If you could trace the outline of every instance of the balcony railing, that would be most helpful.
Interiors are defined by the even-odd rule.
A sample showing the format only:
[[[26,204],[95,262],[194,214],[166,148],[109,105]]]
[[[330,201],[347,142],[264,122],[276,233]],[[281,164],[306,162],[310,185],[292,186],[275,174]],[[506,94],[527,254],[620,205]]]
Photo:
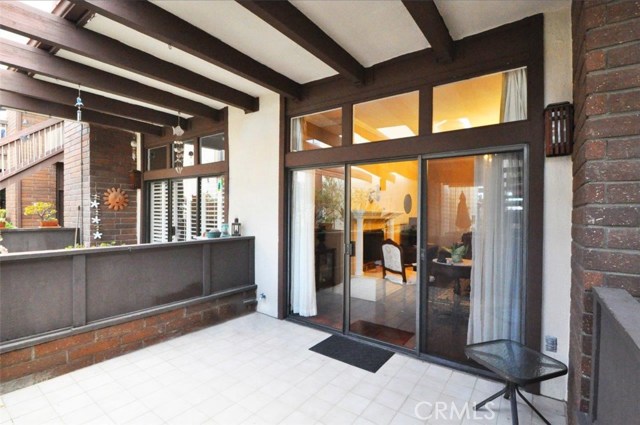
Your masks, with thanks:
[[[61,152],[64,144],[64,128],[63,121],[58,119],[50,119],[9,137],[0,140],[0,179],[5,179],[46,159]]]

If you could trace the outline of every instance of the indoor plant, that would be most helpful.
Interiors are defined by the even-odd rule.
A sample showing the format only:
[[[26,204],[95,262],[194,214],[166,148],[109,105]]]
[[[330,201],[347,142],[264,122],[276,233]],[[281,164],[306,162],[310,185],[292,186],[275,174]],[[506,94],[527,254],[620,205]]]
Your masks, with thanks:
[[[450,249],[449,249],[451,253],[451,259],[452,263],[458,263],[462,262],[463,258],[467,251],[467,246],[463,244],[460,244],[454,243]]]
[[[40,219],[40,227],[58,227],[58,221],[56,217],[56,211],[54,208],[54,204],[49,202],[34,202],[33,204],[28,206],[24,208],[24,215],[37,215]]]

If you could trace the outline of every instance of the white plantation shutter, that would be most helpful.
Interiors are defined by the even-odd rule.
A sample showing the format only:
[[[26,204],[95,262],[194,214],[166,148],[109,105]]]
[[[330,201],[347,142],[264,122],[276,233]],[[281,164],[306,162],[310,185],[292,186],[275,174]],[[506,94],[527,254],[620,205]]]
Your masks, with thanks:
[[[150,185],[150,242],[168,242],[168,219],[169,215],[168,194],[168,181],[153,181]]]
[[[171,241],[184,241],[191,240],[198,235],[197,216],[197,178],[192,179],[172,180],[172,224],[174,231]]]
[[[220,229],[221,225],[225,221],[224,212],[224,177],[211,177],[201,179],[200,205],[201,223],[201,233],[216,228]]]

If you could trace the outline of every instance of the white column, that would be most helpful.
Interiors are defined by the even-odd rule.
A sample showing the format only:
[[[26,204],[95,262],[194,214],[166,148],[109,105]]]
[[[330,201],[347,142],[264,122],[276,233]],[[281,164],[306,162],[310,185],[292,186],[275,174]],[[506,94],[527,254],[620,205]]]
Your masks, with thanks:
[[[355,252],[356,260],[355,269],[352,273],[356,276],[363,276],[363,223],[364,211],[358,210],[352,212],[356,220],[356,254]]]

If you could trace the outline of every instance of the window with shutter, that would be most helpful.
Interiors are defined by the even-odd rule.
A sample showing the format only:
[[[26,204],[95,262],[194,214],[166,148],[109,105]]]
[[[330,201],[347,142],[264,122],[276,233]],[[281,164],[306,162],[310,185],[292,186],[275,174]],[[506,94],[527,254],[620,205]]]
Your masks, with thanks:
[[[221,225],[224,221],[224,177],[210,177],[201,179],[200,205],[201,225],[200,233],[216,228],[220,229]]]
[[[173,229],[172,236],[172,241],[184,241],[191,240],[198,235],[197,196],[198,182],[198,178],[189,178],[191,179],[172,180],[172,225]]]
[[[169,197],[168,190],[169,186],[167,181],[152,181],[150,185],[150,242],[168,242],[168,217]]]

